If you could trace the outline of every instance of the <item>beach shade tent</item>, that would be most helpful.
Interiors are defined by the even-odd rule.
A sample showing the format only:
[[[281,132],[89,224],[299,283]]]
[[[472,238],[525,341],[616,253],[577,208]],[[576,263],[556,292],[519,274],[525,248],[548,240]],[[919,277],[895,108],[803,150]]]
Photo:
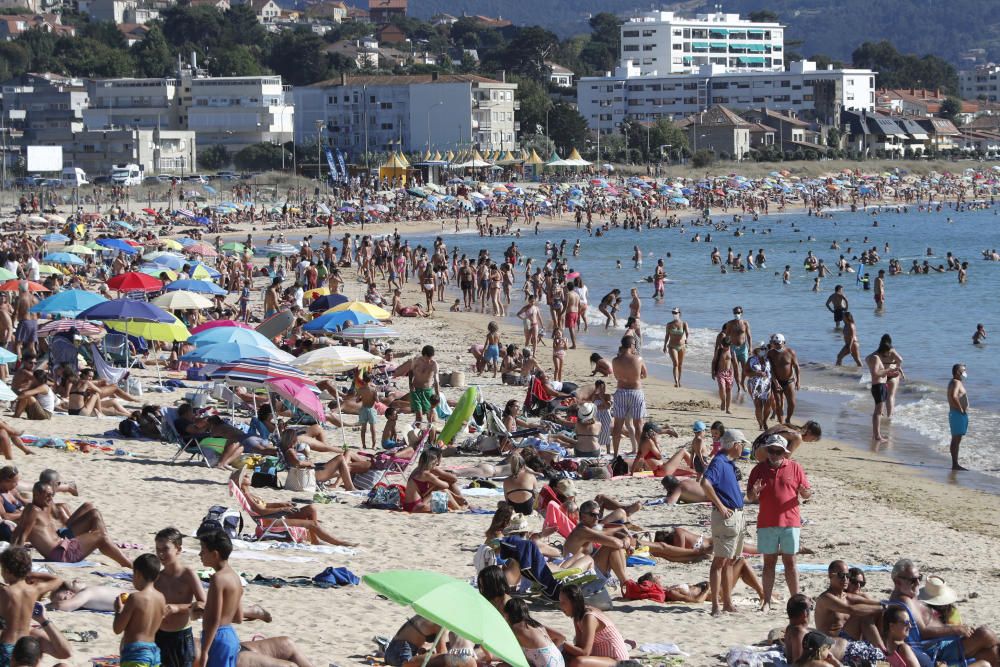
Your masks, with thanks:
[[[581,167],[590,166],[592,163],[583,159],[577,149],[573,148],[567,158],[563,161],[566,166],[577,167]]]
[[[163,290],[163,282],[145,273],[139,272],[127,272],[110,278],[107,282],[108,287],[117,291],[121,292],[125,291],[129,292],[136,291],[149,292]]]
[[[376,305],[361,301],[348,301],[332,308],[326,313],[351,311],[355,313],[368,315],[378,320],[390,319],[392,314]]]
[[[199,344],[195,350],[183,355],[180,359],[184,361],[217,364],[224,364],[246,358],[263,358],[287,363],[296,358],[290,354],[280,350],[269,343],[265,346],[242,342],[231,341],[214,344]]]
[[[201,310],[211,308],[213,304],[212,300],[197,293],[184,290],[176,290],[165,293],[153,300],[154,304],[166,310]]]
[[[549,158],[545,163],[545,168],[555,168],[573,166],[569,164],[558,155],[556,151],[553,151]]]
[[[119,321],[123,323],[123,332],[127,335],[136,335],[129,328],[134,323],[172,323],[177,318],[149,302],[126,299],[114,299],[97,304],[79,313],[78,318],[84,320],[107,321]],[[129,368],[128,357],[128,347],[126,344],[126,368]]]
[[[318,396],[316,385],[310,381],[292,378],[277,378],[265,381],[264,386],[285,400],[290,404],[315,419],[318,424],[324,424],[326,420],[325,408]]]
[[[51,233],[44,235],[40,239],[45,243],[65,243],[71,240],[70,237],[60,233]]]
[[[232,327],[246,329],[251,329],[252,327],[245,323],[226,319],[224,320],[211,320],[200,324],[190,329],[191,333],[195,334],[215,328],[221,328]]]
[[[473,154],[471,158],[456,165],[458,168],[484,168],[493,166],[493,164],[485,159],[483,157],[477,149]]]
[[[103,327],[93,322],[83,320],[66,318],[46,322],[39,327],[38,334],[41,337],[49,337],[61,333],[68,332],[74,330],[82,336],[93,337],[101,337],[107,332]]]
[[[67,252],[57,252],[44,255],[42,261],[52,264],[71,265],[84,265],[85,262],[82,258],[75,254]]]
[[[95,255],[94,250],[86,246],[78,244],[73,244],[75,245],[68,246],[63,249],[64,252],[72,253],[76,255],[87,256]]]
[[[399,332],[392,328],[378,323],[354,325],[333,335],[340,338],[351,340],[370,340],[384,338],[395,338],[399,337]]]
[[[544,161],[540,157],[534,149],[532,149],[530,155],[524,161],[524,166],[526,169],[530,169],[536,174],[541,170],[544,165]]]
[[[402,185],[405,186],[408,173],[408,165],[403,156],[397,153],[392,153],[385,163],[379,166],[379,179],[390,179],[399,178]]]
[[[8,291],[13,292],[20,291],[22,284],[28,292],[49,292],[50,290],[43,285],[33,281],[27,280],[10,279],[0,285],[0,291]]]
[[[74,317],[88,308],[108,300],[104,297],[95,293],[83,290],[66,290],[46,298],[30,308],[30,312],[36,313],[53,317]]]
[[[434,644],[439,641],[444,632],[448,630],[484,648],[513,667],[528,667],[527,659],[509,625],[499,611],[468,582],[435,572],[416,570],[389,570],[363,576],[362,581],[374,590],[399,605],[411,607],[416,613],[441,627]],[[423,663],[428,662],[432,654],[428,653]]]
[[[96,243],[102,247],[123,252],[127,254],[136,254],[140,251],[138,248],[126,242],[125,240],[117,238],[110,239],[98,239]]]
[[[232,327],[214,327],[200,332],[192,336],[189,342],[199,346],[230,342],[238,342],[244,344],[276,349],[272,342],[265,336],[251,329]]]
[[[191,279],[181,279],[170,283],[164,288],[166,292],[182,290],[204,294],[221,295],[223,296],[229,294],[226,290],[211,282],[203,280]]]
[[[328,312],[308,322],[303,326],[303,330],[311,332],[328,331],[334,331],[343,327],[349,321],[352,325],[365,324],[378,321],[377,319],[369,315],[352,311],[344,311],[342,312]]]

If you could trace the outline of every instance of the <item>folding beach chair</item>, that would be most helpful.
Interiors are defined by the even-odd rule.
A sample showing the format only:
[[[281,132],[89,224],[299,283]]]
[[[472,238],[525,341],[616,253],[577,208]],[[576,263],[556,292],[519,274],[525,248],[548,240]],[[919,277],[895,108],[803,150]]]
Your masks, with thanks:
[[[67,367],[74,373],[79,373],[79,359],[80,349],[64,336],[53,336],[49,342],[49,347],[50,367],[54,369],[61,366]]]
[[[229,493],[235,498],[241,510],[252,519],[256,527],[254,539],[258,540],[273,539],[298,543],[305,542],[309,534],[306,528],[289,526],[283,514],[263,516],[254,511],[249,501],[235,480],[229,480]]]
[[[99,347],[95,343],[90,343],[90,349],[92,361],[97,377],[110,383],[118,385],[128,377],[129,373],[129,369],[125,368],[116,368],[109,363],[103,355]]]
[[[108,333],[103,340],[103,354],[105,359],[121,368],[142,367],[142,363],[135,351],[128,349],[129,343],[128,337],[123,334],[117,333]]]
[[[196,458],[207,467],[211,468],[221,455],[225,445],[225,440],[218,438],[205,438],[200,441],[196,438],[181,434],[177,431],[173,421],[177,418],[177,409],[172,407],[161,407],[161,437],[164,442],[176,445],[177,449],[170,462],[175,464],[181,456],[188,455],[187,462],[191,462]]]
[[[375,453],[360,452],[362,456],[366,456],[372,459],[372,468],[370,473],[366,473],[371,479],[370,489],[381,483],[386,485],[388,476],[405,477],[408,469],[415,464],[430,439],[431,429],[426,429],[422,433],[418,441],[413,447],[414,451],[411,457],[396,457],[391,450]]]

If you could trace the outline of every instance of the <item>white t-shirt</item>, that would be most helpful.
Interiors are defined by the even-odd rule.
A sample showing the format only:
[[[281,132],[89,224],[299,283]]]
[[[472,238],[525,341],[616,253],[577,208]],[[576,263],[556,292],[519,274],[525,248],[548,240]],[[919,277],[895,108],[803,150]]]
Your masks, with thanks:
[[[298,308],[303,308],[304,291],[301,286],[296,288],[294,295],[294,300]]]
[[[40,407],[50,413],[54,411],[55,401],[55,397],[51,388],[47,388],[47,392],[36,395],[36,399]]]
[[[40,268],[39,264],[35,258],[32,256],[26,261],[27,276],[29,280],[36,281],[40,281]]]

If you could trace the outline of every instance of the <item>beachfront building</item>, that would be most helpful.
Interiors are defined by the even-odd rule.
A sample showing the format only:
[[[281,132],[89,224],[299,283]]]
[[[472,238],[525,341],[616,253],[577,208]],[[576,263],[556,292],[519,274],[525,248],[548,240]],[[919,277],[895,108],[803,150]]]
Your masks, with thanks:
[[[442,74],[383,76],[351,76],[343,72],[339,78],[295,88],[292,94],[296,109],[295,120],[296,142],[316,142],[318,124],[324,143],[341,149],[354,161],[366,154],[381,153],[399,150],[406,152],[477,148],[482,151],[507,151],[515,148],[518,125],[514,116],[520,104],[514,100],[517,84],[469,74]]]
[[[870,110],[874,108],[874,72],[866,69],[818,69],[812,61],[791,62],[787,71],[741,72],[726,71],[722,65],[705,65],[695,73],[664,76],[642,74],[640,68],[627,64],[620,66],[610,76],[581,78],[577,86],[578,107],[591,129],[604,134],[615,132],[625,120],[652,122],[660,118],[677,119],[707,110],[715,105],[722,105],[732,110],[740,110],[764,108],[793,114],[803,120],[820,124],[838,126],[841,109]]]
[[[636,67],[642,75],[659,74],[681,74],[698,72],[703,66],[712,65],[731,71],[781,71],[785,65],[783,36],[785,27],[779,23],[760,23],[742,19],[738,14],[726,14],[720,11],[684,18],[672,11],[651,11],[636,16],[621,24],[621,58],[623,63]]]
[[[41,137],[60,138],[67,139],[72,133],[83,131],[83,112],[88,104],[88,94],[83,80],[52,73],[30,73],[3,83],[0,92],[0,108],[2,115],[0,126],[8,144],[30,145],[38,143]]]
[[[686,131],[688,136],[688,144],[693,152],[708,150],[725,159],[743,160],[749,157],[751,146],[751,135],[755,128],[755,124],[745,120],[730,110],[720,105],[716,105],[703,112],[700,112],[677,122],[677,127]]]
[[[970,100],[979,99],[991,102],[1000,102],[1000,64],[990,63],[971,70],[966,70],[959,72],[959,90],[961,98]]]

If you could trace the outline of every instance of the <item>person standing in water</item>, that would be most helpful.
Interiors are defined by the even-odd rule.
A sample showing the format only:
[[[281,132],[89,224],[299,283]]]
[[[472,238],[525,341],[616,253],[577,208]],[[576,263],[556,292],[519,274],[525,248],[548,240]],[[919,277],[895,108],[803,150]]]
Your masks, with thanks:
[[[952,470],[959,471],[967,470],[958,463],[959,450],[962,438],[967,433],[969,420],[968,415],[969,401],[964,381],[967,377],[966,366],[962,364],[955,364],[952,368],[952,378],[949,383],[947,392],[949,407],[949,425],[951,434],[950,451],[952,462]]]
[[[853,315],[849,310],[842,314],[842,319],[844,323],[843,334],[844,345],[837,356],[836,365],[838,366],[842,365],[842,361],[849,355],[853,358],[859,368],[862,366],[859,349],[856,326]]]

